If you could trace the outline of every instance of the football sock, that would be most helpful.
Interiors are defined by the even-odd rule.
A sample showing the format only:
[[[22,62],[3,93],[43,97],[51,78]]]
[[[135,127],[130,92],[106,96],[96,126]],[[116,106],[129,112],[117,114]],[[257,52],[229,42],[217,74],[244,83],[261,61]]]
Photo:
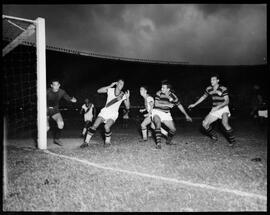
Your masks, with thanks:
[[[143,140],[147,140],[147,129],[145,128],[140,129],[142,130],[142,134]]]
[[[110,130],[109,132],[105,132],[105,143],[110,143],[111,141],[111,137],[112,133]]]
[[[212,126],[208,126],[210,127],[207,129],[204,128],[205,131],[207,135],[208,135],[212,138],[217,138],[217,134],[216,133],[213,129]]]
[[[155,129],[156,143],[158,145],[162,144],[161,143],[161,129]]]
[[[91,138],[94,134],[96,130],[97,129],[94,129],[90,127],[87,132],[86,139],[85,137],[85,142],[89,144]]]
[[[170,144],[175,133],[176,132],[174,132],[170,130],[169,130],[166,142],[168,144]]]
[[[235,143],[236,142],[234,134],[233,129],[228,129],[230,130],[225,130],[227,138],[228,138],[229,143]]]
[[[59,139],[60,139],[62,131],[62,129],[56,128],[55,131],[54,135],[54,139],[58,140]]]

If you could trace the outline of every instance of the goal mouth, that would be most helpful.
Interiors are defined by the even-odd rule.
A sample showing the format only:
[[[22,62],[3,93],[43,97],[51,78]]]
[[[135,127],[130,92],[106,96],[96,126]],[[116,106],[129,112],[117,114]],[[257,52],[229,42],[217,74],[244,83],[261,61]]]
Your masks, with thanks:
[[[3,93],[4,115],[6,122],[6,132],[7,137],[21,137],[27,133],[29,135],[37,140],[38,148],[42,149],[46,149],[47,145],[47,133],[41,130],[46,130],[46,124],[47,120],[46,115],[46,52],[45,29],[45,21],[42,17],[35,20],[31,20],[12,16],[2,15],[2,45],[3,73]]]

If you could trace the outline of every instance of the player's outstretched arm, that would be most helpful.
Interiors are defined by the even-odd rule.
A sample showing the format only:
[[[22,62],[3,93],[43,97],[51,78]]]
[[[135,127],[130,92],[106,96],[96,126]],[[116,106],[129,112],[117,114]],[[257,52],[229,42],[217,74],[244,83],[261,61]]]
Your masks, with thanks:
[[[203,101],[207,98],[207,95],[205,94],[199,98],[195,103],[189,105],[188,108],[188,109],[192,109],[193,108]]]
[[[187,114],[183,106],[181,105],[183,104],[180,104],[177,106],[180,111],[185,115],[187,121],[192,122],[192,118]]]
[[[76,103],[77,101],[78,100],[74,97],[70,97],[66,92],[67,91],[62,90],[63,94],[62,94],[64,99],[71,102]]]
[[[99,88],[97,91],[99,93],[107,93],[108,89],[111,88],[117,84],[119,82],[114,82],[109,85],[104,87]]]

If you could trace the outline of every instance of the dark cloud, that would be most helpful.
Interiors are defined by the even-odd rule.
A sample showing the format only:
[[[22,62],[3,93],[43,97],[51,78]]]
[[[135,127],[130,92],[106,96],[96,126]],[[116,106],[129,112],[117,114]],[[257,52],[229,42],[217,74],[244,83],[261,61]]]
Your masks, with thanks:
[[[217,14],[221,12],[226,12],[227,15],[234,14],[238,11],[240,10],[240,8],[244,5],[240,4],[200,4],[196,6],[198,7],[198,9],[202,11],[205,16]]]
[[[111,5],[3,5],[3,12],[10,15],[33,19],[39,16],[46,18],[47,44],[84,51],[94,51],[100,53],[133,58],[142,58],[162,60],[167,60],[188,61],[193,64],[258,64],[265,63],[266,51],[266,5],[258,4],[202,4],[198,5],[190,4],[159,4],[153,5],[149,4],[121,5],[117,4]]]

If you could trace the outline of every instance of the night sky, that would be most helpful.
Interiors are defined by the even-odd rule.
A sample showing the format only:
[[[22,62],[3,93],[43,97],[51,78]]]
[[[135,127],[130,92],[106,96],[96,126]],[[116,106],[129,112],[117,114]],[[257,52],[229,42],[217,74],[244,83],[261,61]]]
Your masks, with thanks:
[[[3,5],[3,14],[30,19],[41,17],[46,19],[46,39],[47,45],[84,51],[125,57],[173,61],[186,61],[191,64],[214,65],[244,65],[265,64],[267,56],[266,13],[266,4],[235,4],[231,5],[213,4],[209,5],[183,4],[171,5],[165,4],[161,5],[155,4],[101,5],[72,5],[65,4],[61,5]]]

